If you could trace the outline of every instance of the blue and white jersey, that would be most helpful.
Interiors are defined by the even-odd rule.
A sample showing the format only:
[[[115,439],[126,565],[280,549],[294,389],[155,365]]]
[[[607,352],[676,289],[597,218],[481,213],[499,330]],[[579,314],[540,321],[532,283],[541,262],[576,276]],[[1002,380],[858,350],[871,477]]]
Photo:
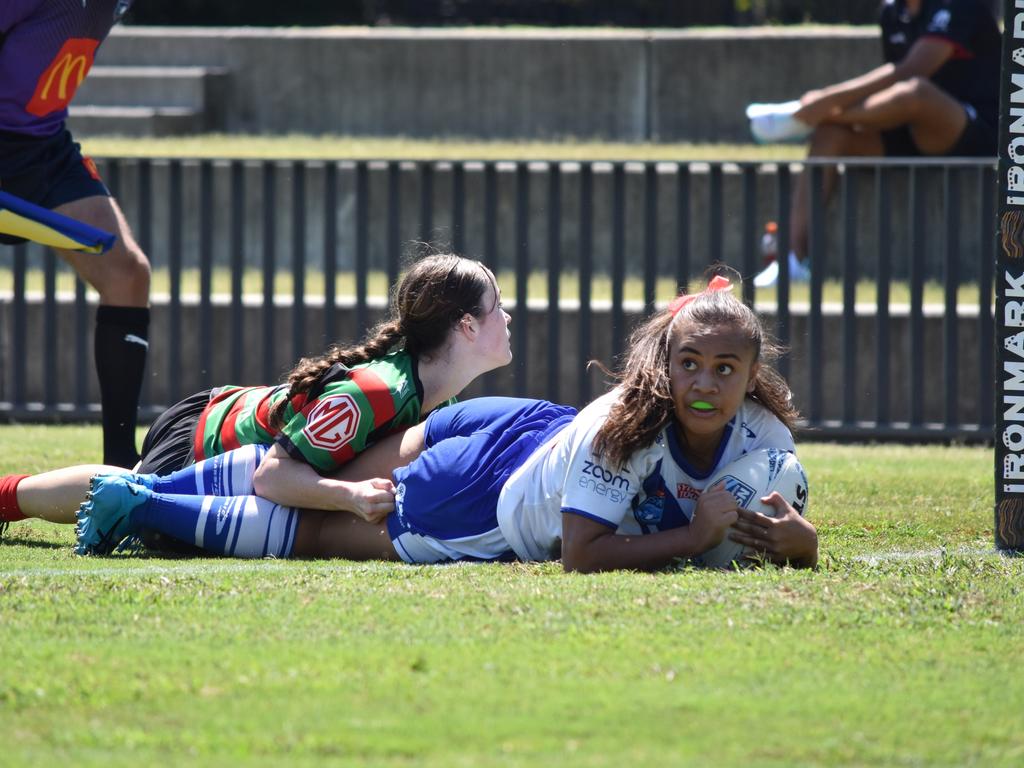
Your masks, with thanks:
[[[544,560],[560,558],[563,513],[579,514],[626,535],[646,534],[688,525],[693,515],[697,499],[717,470],[756,448],[773,448],[796,452],[792,434],[772,412],[748,399],[726,428],[714,466],[704,473],[687,464],[673,424],[668,424],[651,445],[633,454],[622,468],[611,469],[593,455],[592,444],[618,394],[615,389],[584,408],[567,427],[534,452],[506,482],[499,497],[497,519],[501,532],[521,560]]]

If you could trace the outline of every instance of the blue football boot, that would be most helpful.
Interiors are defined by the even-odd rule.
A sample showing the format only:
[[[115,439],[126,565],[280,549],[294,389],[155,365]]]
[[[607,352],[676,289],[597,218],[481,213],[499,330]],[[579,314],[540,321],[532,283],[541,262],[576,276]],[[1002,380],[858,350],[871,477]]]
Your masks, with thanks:
[[[77,513],[78,524],[76,529],[77,539],[76,553],[80,555],[108,555],[129,546],[137,533],[132,524],[132,511],[149,500],[151,495],[147,488],[130,482],[125,475],[96,475],[91,480],[87,499],[80,507]]]

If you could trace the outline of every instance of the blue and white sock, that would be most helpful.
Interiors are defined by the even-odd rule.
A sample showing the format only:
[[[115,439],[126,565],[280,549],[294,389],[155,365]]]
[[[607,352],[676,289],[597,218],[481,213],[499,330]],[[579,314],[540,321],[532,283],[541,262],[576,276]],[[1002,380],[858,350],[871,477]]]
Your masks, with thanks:
[[[249,445],[213,457],[163,477],[152,477],[152,481],[144,483],[156,493],[172,494],[226,496],[246,496],[254,493],[253,478],[256,469],[270,448],[262,445]]]
[[[137,530],[151,529],[187,543],[193,543],[209,552],[240,558],[289,558],[293,548],[300,512],[294,508],[281,506],[257,496],[205,496],[152,493],[148,501],[132,512],[132,525]]]

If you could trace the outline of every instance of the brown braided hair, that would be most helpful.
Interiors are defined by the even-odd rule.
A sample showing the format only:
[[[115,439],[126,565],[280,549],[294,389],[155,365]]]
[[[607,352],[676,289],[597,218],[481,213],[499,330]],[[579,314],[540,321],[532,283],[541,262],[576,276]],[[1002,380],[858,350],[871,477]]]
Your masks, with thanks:
[[[682,317],[699,326],[708,327],[726,326],[735,329],[747,338],[755,351],[754,362],[761,363],[754,380],[754,390],[746,396],[765,407],[792,431],[799,414],[792,401],[792,394],[787,382],[770,364],[785,350],[766,331],[761,321],[752,309],[728,291],[703,291],[674,315],[666,310],[658,312],[632,333],[628,347],[629,351],[619,371],[613,374],[622,392],[594,439],[594,454],[605,457],[614,467],[622,467],[633,453],[652,444],[656,436],[675,416],[669,373],[670,334],[677,318]]]
[[[399,347],[414,356],[427,356],[439,350],[447,341],[449,333],[467,313],[479,318],[494,310],[494,305],[484,307],[488,289],[492,290],[493,301],[497,303],[497,285],[493,273],[480,262],[451,254],[434,254],[416,261],[393,290],[390,315],[373,329],[362,343],[348,346],[332,345],[320,356],[302,359],[287,376],[288,396],[278,401],[269,414],[269,425],[278,429],[283,426],[286,407],[297,397],[309,391],[321,376],[335,364],[340,363],[348,367],[382,357]]]

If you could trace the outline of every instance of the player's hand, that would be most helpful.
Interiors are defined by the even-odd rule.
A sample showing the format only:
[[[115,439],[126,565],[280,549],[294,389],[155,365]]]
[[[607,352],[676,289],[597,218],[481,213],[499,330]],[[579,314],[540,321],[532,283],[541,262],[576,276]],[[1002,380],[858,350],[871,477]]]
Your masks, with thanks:
[[[394,508],[395,487],[391,480],[382,478],[377,478],[353,483],[351,511],[368,522],[376,524],[382,522]]]
[[[692,520],[689,525],[698,552],[703,552],[717,545],[723,540],[730,525],[734,524],[738,518],[738,509],[735,497],[725,489],[723,480],[703,492],[698,499]]]
[[[766,557],[773,562],[780,564],[790,563],[812,566],[816,563],[818,547],[817,533],[813,525],[799,514],[778,492],[774,492],[760,500],[774,507],[776,514],[774,518],[761,513],[743,509],[738,509],[738,518],[729,534],[730,539],[753,550],[754,556]]]

